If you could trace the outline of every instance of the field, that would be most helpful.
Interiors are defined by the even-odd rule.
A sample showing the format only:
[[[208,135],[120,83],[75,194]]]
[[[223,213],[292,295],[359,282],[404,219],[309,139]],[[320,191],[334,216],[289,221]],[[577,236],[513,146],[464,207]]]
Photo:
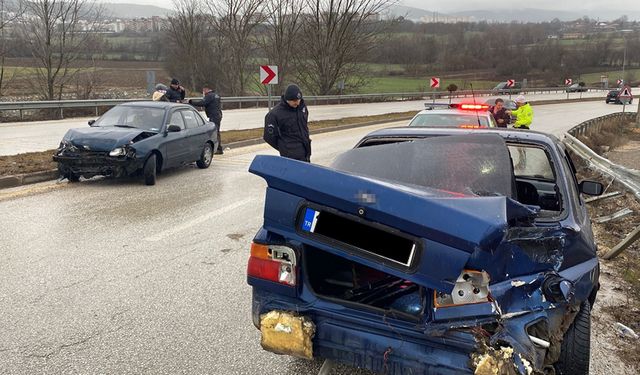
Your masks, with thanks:
[[[420,76],[414,76],[407,72],[405,66],[398,64],[364,64],[371,76],[366,85],[357,89],[350,88],[348,82],[344,94],[355,93],[409,92],[431,91],[428,86],[431,75],[442,78],[440,90],[444,90],[450,84],[456,84],[459,90],[469,89],[472,83],[474,89],[490,89],[503,79],[495,78],[495,71],[484,70],[442,73],[426,73]],[[91,98],[138,98],[146,96],[146,71],[154,71],[158,82],[168,83],[171,77],[166,71],[162,62],[96,60],[95,63],[83,62],[84,67],[95,67],[95,73],[89,75],[93,82]],[[35,82],[35,69],[33,63],[27,59],[6,59],[2,96],[7,100],[35,100],[39,99]],[[613,70],[606,72],[594,72],[571,77],[577,82],[583,81],[590,85],[600,83],[600,75],[608,75],[611,86],[615,85],[615,80],[622,77],[622,70]],[[258,81],[257,66],[259,62],[255,61],[256,71],[248,85],[247,95],[265,95],[266,91]],[[71,80],[63,98],[76,98],[83,88],[85,78]],[[635,80],[640,79],[640,69],[626,69],[625,76],[631,76]],[[529,78],[530,86],[542,86],[549,83]],[[200,95],[196,92],[187,93],[190,97]],[[419,69],[428,70],[425,65]]]

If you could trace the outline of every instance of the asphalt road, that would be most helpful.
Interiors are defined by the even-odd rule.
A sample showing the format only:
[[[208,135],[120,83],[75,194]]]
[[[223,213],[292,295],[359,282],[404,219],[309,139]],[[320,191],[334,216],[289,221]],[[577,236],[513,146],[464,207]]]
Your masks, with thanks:
[[[56,148],[67,130],[71,128],[87,127],[87,121],[94,118],[77,118],[64,120],[11,123],[0,123],[0,155],[10,155],[27,152],[42,151]],[[373,115],[424,109],[424,100],[416,101],[331,105],[309,106],[310,121],[337,119],[347,117]],[[223,112],[222,130],[228,130],[258,128],[263,126],[266,108],[251,108],[249,109],[229,110]],[[526,100],[549,100],[564,99],[568,96],[563,93],[554,93],[550,94],[542,94],[528,95]],[[570,93],[569,98],[592,97],[605,97],[605,92],[591,92],[587,93]],[[484,97],[478,100],[484,101],[488,98]]]
[[[271,354],[260,349],[259,333],[252,325],[250,315],[251,291],[245,280],[245,268],[251,239],[261,224],[265,183],[246,171],[255,154],[276,154],[263,144],[229,151],[216,159],[208,170],[187,167],[163,174],[155,187],[146,187],[137,179],[94,179],[75,184],[53,182],[0,191],[0,367],[0,373],[15,374],[65,373],[69,374],[126,373],[173,374],[296,374],[317,372],[321,364]],[[534,128],[558,134],[582,121],[620,108],[594,102],[537,107]],[[339,153],[350,148],[365,134],[374,129],[402,124],[395,123],[313,136],[313,163],[327,164]],[[343,369],[334,373],[354,373],[351,369]]]

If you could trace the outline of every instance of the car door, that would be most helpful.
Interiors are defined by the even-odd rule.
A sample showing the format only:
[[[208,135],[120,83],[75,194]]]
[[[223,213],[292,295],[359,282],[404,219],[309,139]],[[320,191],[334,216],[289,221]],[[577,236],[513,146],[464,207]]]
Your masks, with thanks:
[[[207,139],[207,135],[203,120],[200,115],[193,110],[189,109],[186,109],[181,111],[187,131],[187,139],[186,146],[188,149],[189,155],[188,157],[189,161],[194,161],[200,158],[204,145]]]
[[[166,146],[166,158],[165,165],[168,167],[174,167],[184,163],[189,156],[189,151],[187,147],[188,138],[184,120],[179,110],[175,110],[169,115],[169,119],[166,126],[174,125],[178,126],[181,130],[177,132],[170,132],[166,133],[165,148]]]

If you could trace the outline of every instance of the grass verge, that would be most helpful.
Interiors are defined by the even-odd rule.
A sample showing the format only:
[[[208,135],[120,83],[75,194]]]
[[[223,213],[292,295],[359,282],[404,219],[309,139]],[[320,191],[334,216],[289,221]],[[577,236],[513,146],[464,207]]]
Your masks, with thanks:
[[[21,154],[6,156],[0,156],[0,176],[7,176],[45,171],[57,168],[57,166],[52,159],[55,149],[45,151],[25,153]],[[363,124],[375,122],[391,122],[406,119],[414,115],[418,111],[408,111],[410,112],[395,113],[379,115],[354,117],[332,120],[314,121],[309,123],[309,127],[311,132],[323,129],[341,127],[341,126]],[[252,129],[223,131],[221,135],[223,141],[226,146],[236,142],[262,138],[263,128]]]

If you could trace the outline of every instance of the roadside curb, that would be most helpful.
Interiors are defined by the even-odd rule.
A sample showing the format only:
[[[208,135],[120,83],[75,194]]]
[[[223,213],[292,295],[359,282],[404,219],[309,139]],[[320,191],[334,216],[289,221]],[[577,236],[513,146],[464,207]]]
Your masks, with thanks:
[[[56,168],[51,170],[43,171],[31,173],[1,177],[0,178],[0,189],[4,189],[42,182],[52,180],[59,178],[59,172]]]
[[[25,174],[0,177],[0,190],[25,185],[52,180],[59,178],[59,173],[57,169],[44,171]],[[383,124],[385,123],[410,120],[414,116],[404,116],[396,119],[391,119],[370,121],[359,123],[330,127],[312,130],[309,133],[313,135],[337,131],[347,130],[356,128]],[[593,98],[557,99],[551,100],[530,101],[531,105],[543,105],[558,104],[591,101],[599,101],[603,98],[595,97]],[[240,148],[265,143],[262,138],[256,138],[247,140],[234,142],[224,145],[225,148]]]
[[[317,129],[311,130],[309,134],[313,135],[331,132],[336,131],[347,130],[355,128],[377,125],[398,121],[405,121],[409,120],[414,116],[403,116],[395,119],[389,120],[378,120],[337,126]],[[262,138],[256,138],[252,139],[234,142],[229,143],[224,145],[225,148],[239,148],[254,145],[265,143]]]

